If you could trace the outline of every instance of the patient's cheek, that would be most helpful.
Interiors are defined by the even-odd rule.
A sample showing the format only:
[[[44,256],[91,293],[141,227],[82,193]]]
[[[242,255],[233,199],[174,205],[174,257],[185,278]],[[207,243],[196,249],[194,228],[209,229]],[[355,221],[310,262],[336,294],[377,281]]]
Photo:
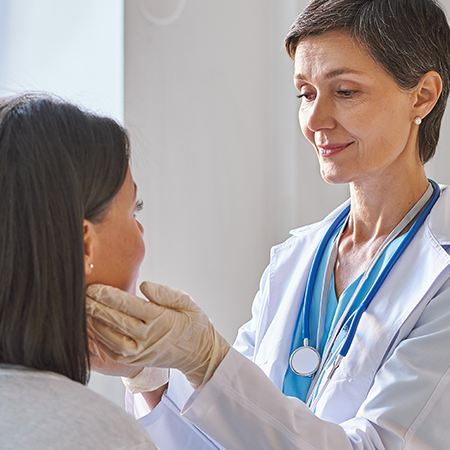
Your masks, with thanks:
[[[136,189],[129,170],[123,185],[111,204],[105,217],[100,223],[92,224],[93,232],[91,259],[94,267],[86,278],[86,284],[101,284],[115,287],[133,294],[137,292],[136,285],[139,274],[139,270],[145,254],[145,246],[143,238],[143,227],[136,218]]]

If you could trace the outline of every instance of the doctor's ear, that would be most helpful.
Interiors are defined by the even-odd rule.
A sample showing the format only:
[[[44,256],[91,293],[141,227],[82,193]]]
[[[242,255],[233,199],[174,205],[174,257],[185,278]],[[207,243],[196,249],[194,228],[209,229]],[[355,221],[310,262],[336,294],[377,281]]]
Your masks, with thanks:
[[[439,74],[434,71],[430,71],[423,76],[414,90],[414,103],[413,107],[414,111],[413,113],[414,117],[419,117],[422,119],[432,110],[439,98],[442,91],[442,80]]]
[[[96,234],[93,223],[85,219],[83,221],[84,247],[84,264],[85,268],[86,284],[89,285],[88,279],[92,274],[94,267],[94,250],[95,246]]]

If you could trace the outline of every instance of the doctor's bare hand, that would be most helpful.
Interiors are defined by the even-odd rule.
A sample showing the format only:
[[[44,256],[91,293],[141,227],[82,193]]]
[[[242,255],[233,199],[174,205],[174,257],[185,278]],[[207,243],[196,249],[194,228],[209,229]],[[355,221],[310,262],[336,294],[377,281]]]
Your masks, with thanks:
[[[96,342],[107,355],[118,362],[140,366],[167,368],[176,368],[184,373],[194,389],[200,390],[210,378],[231,347],[216,331],[208,317],[186,293],[172,288],[144,281],[141,286],[141,291],[149,301],[143,299],[109,286],[97,285],[88,286],[87,295],[87,310],[90,329],[95,333]]]

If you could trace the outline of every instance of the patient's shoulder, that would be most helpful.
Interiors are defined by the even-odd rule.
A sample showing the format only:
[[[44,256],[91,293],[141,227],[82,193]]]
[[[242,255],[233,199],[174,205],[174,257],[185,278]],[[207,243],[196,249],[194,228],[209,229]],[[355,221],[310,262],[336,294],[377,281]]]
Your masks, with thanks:
[[[50,372],[32,370],[24,368],[0,366],[0,433],[3,443],[11,443],[10,448],[49,449],[122,449],[155,449],[147,433],[139,423],[121,408],[88,388],[61,375]]]

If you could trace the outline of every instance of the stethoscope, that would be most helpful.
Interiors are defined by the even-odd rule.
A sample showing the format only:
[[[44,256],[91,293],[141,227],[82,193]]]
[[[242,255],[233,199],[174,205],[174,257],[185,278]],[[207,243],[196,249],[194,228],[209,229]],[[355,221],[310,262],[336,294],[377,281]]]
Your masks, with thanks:
[[[341,226],[341,229],[336,239],[326,267],[321,300],[321,309],[319,318],[318,345],[323,331],[323,324],[324,320],[323,307],[327,300],[331,278],[337,256],[337,249],[338,243],[349,217],[350,209],[350,204],[337,216],[327,231],[320,244],[313,261],[308,278],[303,304],[303,326],[302,333],[303,345],[292,352],[289,363],[293,372],[300,376],[309,377],[314,375],[320,367],[322,370],[331,355],[331,350],[340,332],[344,328],[347,332],[327,378],[327,385],[343,358],[347,355],[352,343],[361,318],[388,275],[424,222],[438,199],[440,194],[439,186],[433,180],[429,180],[429,186],[424,194],[386,239],[376,253],[361,279],[348,305],[334,331],[324,351],[324,360],[321,365],[321,357],[317,349],[309,345],[310,333],[309,324],[313,290],[319,267],[329,241]],[[346,320],[347,315],[353,302],[377,261],[386,248],[411,222],[420,211],[420,214],[368,292],[356,311]],[[317,403],[317,396],[314,403]]]

